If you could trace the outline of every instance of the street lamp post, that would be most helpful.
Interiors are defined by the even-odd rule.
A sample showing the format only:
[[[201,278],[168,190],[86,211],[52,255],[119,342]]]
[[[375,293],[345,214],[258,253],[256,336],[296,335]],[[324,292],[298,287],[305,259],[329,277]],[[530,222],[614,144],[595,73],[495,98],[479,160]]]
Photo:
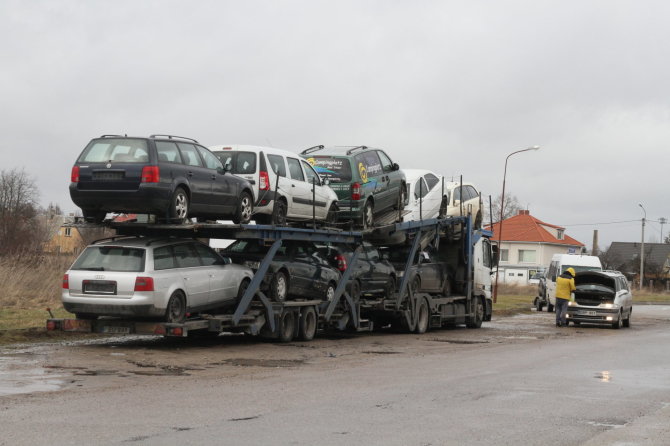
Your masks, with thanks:
[[[644,232],[646,220],[646,211],[642,205],[643,204],[639,204],[639,207],[643,209],[644,215],[642,219],[641,241],[640,264],[640,278],[639,289],[641,292],[643,287],[644,269]]]
[[[502,191],[500,207],[499,235],[498,238],[498,256],[496,264],[496,275],[493,299],[493,303],[497,302],[498,287],[499,267],[500,259],[502,252],[501,242],[502,238],[503,217],[506,176],[507,165],[508,161],[511,156],[522,152],[531,151],[535,151],[539,149],[539,146],[533,146],[528,148],[512,152],[506,157],[504,170]]]
[[[664,243],[663,234],[663,225],[667,223],[667,219],[664,217],[659,218],[659,220],[661,228],[661,232],[660,243]]]

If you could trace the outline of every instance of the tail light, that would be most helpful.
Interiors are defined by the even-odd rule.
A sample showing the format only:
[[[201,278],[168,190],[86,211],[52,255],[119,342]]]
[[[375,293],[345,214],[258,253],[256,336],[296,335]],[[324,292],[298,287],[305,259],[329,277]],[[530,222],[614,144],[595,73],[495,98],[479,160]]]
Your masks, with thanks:
[[[78,183],[80,178],[80,170],[79,166],[73,166],[71,172],[71,182]]]
[[[160,180],[160,171],[158,166],[144,166],[142,170],[141,177],[141,183],[158,183]]]
[[[267,171],[260,171],[259,178],[259,189],[264,191],[269,190],[270,190],[270,183],[269,176]]]
[[[134,291],[139,292],[154,291],[154,283],[153,278],[149,277],[141,277],[137,276],[135,283]]]
[[[351,185],[351,198],[353,201],[357,201],[361,199],[361,187],[360,183],[357,182]]]
[[[347,268],[347,263],[346,259],[343,255],[339,254],[335,256],[335,260],[337,263],[337,269],[342,272],[344,272]]]
[[[62,288],[65,289],[69,289],[69,276],[68,274],[64,274],[62,282]]]

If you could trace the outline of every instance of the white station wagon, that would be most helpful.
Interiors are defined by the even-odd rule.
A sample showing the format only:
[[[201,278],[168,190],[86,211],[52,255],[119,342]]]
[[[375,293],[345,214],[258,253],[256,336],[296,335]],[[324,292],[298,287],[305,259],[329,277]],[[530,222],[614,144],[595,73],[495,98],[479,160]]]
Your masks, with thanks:
[[[129,237],[90,244],[75,261],[63,278],[62,301],[65,309],[82,319],[93,319],[102,316],[157,318],[170,322],[182,322],[189,313],[235,305],[242,296],[253,276],[252,270],[247,267],[230,263],[230,259],[224,259],[208,246],[192,239]]]

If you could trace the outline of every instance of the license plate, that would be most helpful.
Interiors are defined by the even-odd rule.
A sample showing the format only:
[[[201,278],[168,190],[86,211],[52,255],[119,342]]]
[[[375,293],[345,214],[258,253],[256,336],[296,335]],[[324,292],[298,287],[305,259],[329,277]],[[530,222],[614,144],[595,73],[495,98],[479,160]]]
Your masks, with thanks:
[[[128,334],[130,333],[130,329],[129,327],[117,326],[106,326],[102,329],[103,333],[114,334]]]
[[[108,294],[112,295],[116,294],[117,288],[117,283],[114,281],[90,280],[84,280],[82,286],[83,284],[83,292],[93,294]]]
[[[92,177],[94,181],[106,181],[123,180],[125,175],[123,171],[105,171],[101,172],[93,172]]]
[[[592,316],[596,316],[597,314],[597,312],[595,311],[578,311],[578,315]]]

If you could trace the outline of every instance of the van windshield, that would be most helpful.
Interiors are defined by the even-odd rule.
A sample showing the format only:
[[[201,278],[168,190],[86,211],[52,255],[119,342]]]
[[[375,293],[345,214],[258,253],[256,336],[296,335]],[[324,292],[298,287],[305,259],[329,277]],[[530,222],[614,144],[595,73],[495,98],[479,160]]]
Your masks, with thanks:
[[[231,173],[236,174],[252,174],[256,172],[256,153],[244,151],[218,151],[213,152],[225,167],[228,163],[231,167]]]
[[[322,156],[307,157],[307,162],[312,165],[321,178],[327,179],[332,183],[346,183],[352,181],[352,173],[349,159],[344,157]]]
[[[563,265],[561,269],[561,274],[567,270],[568,268],[572,268],[574,269],[576,273],[586,271],[601,271],[602,269],[601,267],[593,266],[585,266],[567,265]]]

